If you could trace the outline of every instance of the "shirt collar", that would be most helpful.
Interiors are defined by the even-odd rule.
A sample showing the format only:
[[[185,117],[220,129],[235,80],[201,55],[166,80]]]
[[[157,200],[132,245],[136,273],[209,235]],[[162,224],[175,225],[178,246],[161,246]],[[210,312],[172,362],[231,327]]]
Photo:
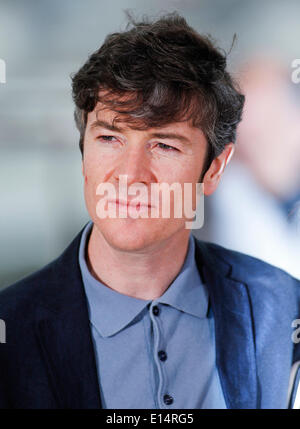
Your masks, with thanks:
[[[85,256],[86,246],[93,224],[89,222],[84,229],[81,239],[79,251],[79,262],[84,286],[87,297],[90,317],[90,321],[93,325],[103,337],[108,337],[115,334],[135,320],[147,306],[153,301],[153,305],[160,303],[169,305],[179,310],[200,318],[207,317],[208,301],[207,291],[201,280],[196,264],[195,257],[195,249],[194,236],[190,235],[187,255],[184,263],[179,273],[162,296],[154,300],[144,300],[122,294],[108,287],[93,277],[88,269]]]
[[[195,237],[190,233],[188,251],[183,265],[179,273],[161,297],[157,298],[154,303],[161,303],[169,305],[179,310],[190,314],[199,318],[203,318],[207,317],[208,311],[208,292],[206,287],[202,281],[197,266],[195,258]]]

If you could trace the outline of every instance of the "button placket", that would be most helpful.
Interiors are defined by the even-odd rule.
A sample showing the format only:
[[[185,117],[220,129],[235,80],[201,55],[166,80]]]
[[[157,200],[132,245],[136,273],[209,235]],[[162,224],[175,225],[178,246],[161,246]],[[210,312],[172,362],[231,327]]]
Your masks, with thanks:
[[[169,395],[166,392],[167,379],[166,372],[164,366],[164,362],[167,358],[167,355],[162,346],[162,325],[160,317],[156,317],[161,314],[161,309],[156,305],[152,307],[151,315],[151,319],[153,324],[154,344],[154,361],[156,365],[158,373],[158,378],[159,382],[157,396],[158,394],[157,400],[161,407],[162,408],[169,408],[168,404],[169,405],[173,402],[173,398]],[[166,398],[167,396],[172,399],[170,401]]]

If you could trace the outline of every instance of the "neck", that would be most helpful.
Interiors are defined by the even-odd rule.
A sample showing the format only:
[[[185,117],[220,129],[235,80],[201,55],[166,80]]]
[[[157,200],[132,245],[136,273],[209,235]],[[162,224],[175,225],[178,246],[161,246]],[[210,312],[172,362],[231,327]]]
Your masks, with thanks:
[[[92,275],[103,284],[120,293],[137,298],[147,300],[152,300],[161,296],[166,290],[178,274],[183,265],[187,253],[190,231],[185,229],[177,233],[163,241],[152,246],[149,250],[141,252],[128,252],[113,248],[105,239],[93,224],[93,226],[86,254],[87,264]]]

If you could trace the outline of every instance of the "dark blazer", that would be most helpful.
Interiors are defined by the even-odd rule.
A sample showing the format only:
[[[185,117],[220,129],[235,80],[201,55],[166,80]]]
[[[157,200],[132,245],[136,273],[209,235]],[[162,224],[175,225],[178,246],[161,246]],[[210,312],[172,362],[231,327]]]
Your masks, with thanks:
[[[60,257],[37,272],[0,292],[0,318],[6,322],[6,343],[0,344],[0,408],[100,408],[101,404],[93,344],[89,323],[87,303],[78,262],[78,252],[82,230]],[[216,361],[227,408],[286,408],[290,372],[293,362],[300,359],[300,346],[294,344],[291,338],[293,331],[291,324],[293,320],[299,318],[300,282],[281,270],[259,260],[215,245],[196,240],[196,257],[199,270],[209,290],[210,302],[215,319]]]

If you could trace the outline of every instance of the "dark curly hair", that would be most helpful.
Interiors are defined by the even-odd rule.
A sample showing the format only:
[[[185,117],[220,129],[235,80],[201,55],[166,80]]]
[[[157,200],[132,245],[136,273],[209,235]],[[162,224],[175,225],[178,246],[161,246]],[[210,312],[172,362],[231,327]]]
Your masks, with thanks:
[[[87,61],[72,78],[73,99],[75,103],[75,120],[80,133],[80,149],[83,154],[83,143],[88,113],[94,109],[98,101],[122,116],[115,116],[115,121],[125,121],[130,126],[137,129],[162,126],[175,121],[190,120],[193,126],[201,128],[207,138],[208,146],[206,170],[213,158],[219,155],[227,143],[235,141],[237,125],[241,119],[244,97],[239,91],[231,76],[226,70],[226,54],[214,46],[212,39],[208,36],[201,35],[188,25],[185,19],[174,12],[152,22],[147,17],[141,22],[136,22],[129,14],[129,23],[125,31],[108,35],[100,48],[89,57]]]

